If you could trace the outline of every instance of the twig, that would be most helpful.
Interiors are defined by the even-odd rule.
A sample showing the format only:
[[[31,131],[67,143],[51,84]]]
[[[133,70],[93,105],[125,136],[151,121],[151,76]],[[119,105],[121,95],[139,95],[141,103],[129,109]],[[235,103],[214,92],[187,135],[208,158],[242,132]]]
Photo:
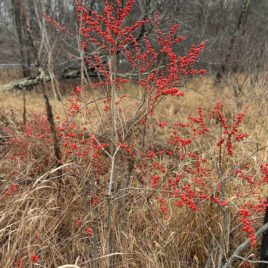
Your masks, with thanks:
[[[240,256],[235,256],[236,258],[241,260],[245,262],[247,262],[253,264],[268,264],[268,262],[266,261],[253,261],[246,258],[244,258]]]
[[[237,256],[240,256],[242,252],[250,246],[250,239],[248,238],[245,242],[238,246],[237,248],[231,256],[227,261],[223,267],[224,268],[228,268],[232,267],[232,263],[237,259]],[[268,223],[267,223],[261,227],[255,234],[255,235],[257,239],[267,230],[268,230]]]

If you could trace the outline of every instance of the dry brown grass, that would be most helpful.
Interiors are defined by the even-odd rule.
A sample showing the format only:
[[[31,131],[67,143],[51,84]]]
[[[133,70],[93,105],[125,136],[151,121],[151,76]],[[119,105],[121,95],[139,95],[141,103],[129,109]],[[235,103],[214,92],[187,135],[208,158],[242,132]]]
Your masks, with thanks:
[[[24,76],[22,76],[22,72],[20,68],[15,67],[13,68],[0,68],[0,84],[6,84],[18,79],[20,79]]]
[[[10,197],[2,197],[0,205],[0,267],[7,268],[14,267],[14,261],[21,257],[24,267],[35,267],[29,260],[32,254],[40,255],[40,267],[57,267],[68,263],[84,267],[107,267],[108,259],[112,259],[112,267],[139,267],[150,268],[183,267],[203,267],[212,248],[217,246],[221,230],[222,214],[219,208],[206,203],[201,211],[194,213],[185,208],[179,209],[169,204],[170,218],[165,222],[151,210],[159,206],[153,200],[150,207],[146,201],[147,196],[140,188],[139,182],[134,182],[128,196],[126,209],[121,218],[116,217],[121,209],[115,201],[112,212],[112,253],[108,252],[106,243],[107,239],[104,223],[105,210],[101,205],[94,210],[89,210],[87,193],[94,188],[92,175],[86,161],[69,162],[61,167],[62,173],[53,168],[53,162],[46,162],[41,172],[36,169],[37,164],[45,161],[46,155],[51,156],[52,152],[44,146],[43,150],[37,148],[37,157],[29,159],[24,165],[16,167],[3,157],[12,149],[0,144],[0,152],[4,159],[0,162],[1,196],[10,182],[15,181],[19,186],[18,192]],[[229,85],[216,86],[210,77],[190,81],[185,88],[185,97],[180,99],[168,98],[158,106],[156,117],[158,121],[184,121],[186,115],[195,114],[199,105],[209,110],[219,98],[223,101],[225,110],[230,116],[241,110],[247,111],[247,118],[243,127],[250,135],[249,139],[239,147],[241,154],[234,158],[234,163],[239,163],[247,156],[268,143],[267,134],[268,126],[265,88],[259,88],[266,84],[261,81],[252,88],[246,85],[238,103]],[[1,125],[8,125],[17,129],[22,121],[23,102],[21,92],[12,92],[1,95]],[[230,253],[245,237],[239,228],[231,230],[240,224],[237,216],[238,208],[234,205],[229,211],[229,217],[232,221],[228,247]],[[28,120],[32,112],[39,113],[43,111],[45,106],[41,95],[36,92],[27,92]],[[264,149],[249,159],[253,169],[260,163],[267,161],[268,151]],[[90,120],[80,123],[97,129],[96,125],[100,120],[100,116],[96,111],[93,101]],[[54,114],[64,118],[65,114],[64,105],[51,97]],[[231,199],[235,189],[243,190],[244,184],[240,181],[233,181],[228,184]],[[134,87],[124,103],[125,107],[131,107],[136,94]],[[99,236],[87,237],[84,232],[85,226],[92,226],[94,231]],[[103,95],[90,92],[88,102],[99,98]],[[213,150],[200,142],[197,146],[207,151]],[[83,223],[80,227],[74,223],[78,219],[83,219]],[[129,108],[124,116],[129,117],[133,114]],[[212,255],[212,263],[218,257],[215,251]],[[167,133],[160,133],[159,143]],[[258,218],[256,226],[260,226],[262,220]],[[268,189],[262,189],[266,195]],[[207,180],[215,180],[214,176]],[[219,134],[215,132],[211,136]]]

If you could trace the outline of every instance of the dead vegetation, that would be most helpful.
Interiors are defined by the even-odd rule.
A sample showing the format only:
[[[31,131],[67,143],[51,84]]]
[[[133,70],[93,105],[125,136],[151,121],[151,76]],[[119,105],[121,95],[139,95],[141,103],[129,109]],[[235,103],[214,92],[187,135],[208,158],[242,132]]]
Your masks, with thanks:
[[[177,208],[168,203],[169,217],[165,221],[159,213],[159,204],[154,200],[148,201],[148,190],[143,183],[142,162],[135,163],[135,170],[120,169],[121,163],[117,163],[117,176],[121,178],[130,176],[132,182],[125,187],[118,187],[117,198],[113,199],[111,223],[111,235],[112,253],[108,252],[105,221],[105,208],[101,202],[94,207],[90,206],[92,200],[89,192],[101,192],[100,188],[104,187],[108,170],[103,160],[98,184],[94,183],[96,179],[86,158],[82,160],[66,158],[66,162],[57,168],[53,166],[53,152],[49,143],[34,143],[31,148],[31,152],[24,161],[18,161],[17,166],[6,156],[19,148],[5,143],[13,135],[21,132],[23,103],[21,92],[15,92],[2,94],[0,112],[1,119],[0,146],[1,159],[0,164],[1,194],[0,211],[0,266],[4,268],[15,267],[34,267],[30,257],[36,254],[41,257],[38,263],[40,267],[58,267],[67,263],[81,267],[146,267],[150,268],[173,267],[217,267],[216,260],[218,253],[217,249],[222,230],[221,224],[223,216],[219,207],[206,203],[199,212],[193,213],[187,207]],[[244,109],[247,115],[242,129],[251,135],[240,147],[231,165],[245,161],[255,170],[256,166],[267,161],[268,154],[267,143],[268,132],[266,84],[261,80],[257,81],[252,89],[249,81],[243,85],[243,93],[238,101],[228,85],[215,85],[213,80],[209,77],[190,81],[185,87],[185,97],[178,99],[169,97],[157,107],[156,121],[168,121],[175,118],[177,122],[185,120],[185,115],[192,115],[200,105],[206,110],[210,109],[218,99],[223,100],[225,112],[230,116]],[[240,231],[241,224],[238,217],[238,208],[234,205],[228,211],[229,224],[226,245],[228,255],[232,254],[234,250],[247,236]],[[95,100],[102,98],[102,94],[89,90],[87,100],[94,107],[90,108],[90,118],[85,124],[83,116],[76,119],[78,124],[86,125],[96,130],[100,129],[98,123],[104,118],[96,111]],[[45,107],[41,94],[34,92],[27,92],[27,119],[31,120],[32,116],[44,111]],[[148,139],[145,141],[148,147],[160,144],[168,133],[152,124],[152,129],[147,129]],[[66,105],[50,97],[55,117],[66,118]],[[234,180],[228,185],[230,192],[229,200],[231,204],[235,188],[243,192],[244,183],[238,180]],[[135,99],[135,86],[129,85],[127,97],[123,105],[129,108]],[[195,145],[205,153],[214,149],[214,144],[208,145],[201,142]],[[262,217],[256,218],[255,227],[261,227]],[[245,258],[253,253],[257,254],[257,249],[248,249]],[[87,234],[87,227],[93,228],[93,236]],[[251,201],[260,197],[252,195],[247,198]],[[131,109],[127,109],[126,117],[131,116]],[[10,190],[11,183],[16,183],[16,187]],[[237,262],[234,267],[241,267],[241,262]],[[154,140],[156,130],[158,134],[158,140]],[[217,180],[212,175],[207,180]],[[137,131],[135,139],[141,138]],[[262,190],[267,196],[267,187]],[[211,134],[211,136],[218,136],[217,132]],[[212,158],[207,165],[212,166]],[[8,133],[7,128],[13,131]],[[103,102],[98,107],[103,107]],[[117,180],[117,185],[122,182]]]

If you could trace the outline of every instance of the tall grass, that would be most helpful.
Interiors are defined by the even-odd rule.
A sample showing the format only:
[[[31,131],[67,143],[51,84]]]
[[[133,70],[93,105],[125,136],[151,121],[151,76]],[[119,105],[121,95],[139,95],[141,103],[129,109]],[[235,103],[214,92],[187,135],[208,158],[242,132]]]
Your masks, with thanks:
[[[23,143],[7,143],[15,136],[20,137],[22,124],[21,112],[22,108],[21,92],[11,92],[1,96],[1,106],[0,133],[2,141],[0,147],[1,158],[0,165],[1,182],[0,243],[0,267],[34,267],[35,263],[31,262],[31,256],[36,255],[40,257],[38,264],[42,267],[57,267],[68,263],[82,267],[107,267],[108,263],[114,267],[206,267],[216,267],[216,261],[219,253],[216,249],[221,238],[223,215],[221,209],[209,203],[202,205],[202,209],[194,213],[188,207],[178,208],[167,202],[169,214],[165,221],[161,215],[159,204],[154,198],[148,202],[148,189],[143,182],[142,163],[137,163],[135,171],[131,175],[131,183],[127,190],[118,186],[118,199],[114,197],[111,215],[112,253],[108,251],[105,224],[105,208],[101,202],[92,208],[92,193],[101,192],[100,188],[104,187],[108,170],[103,159],[97,184],[86,158],[78,161],[71,158],[58,168],[54,167],[53,153],[49,142],[45,143],[32,139],[30,150],[22,161],[17,160],[16,167],[8,156],[23,151]],[[210,109],[217,99],[222,99],[226,113],[230,117],[243,108],[247,114],[243,130],[250,134],[249,139],[241,145],[233,161],[239,163],[246,160],[251,170],[255,170],[255,176],[259,176],[256,166],[267,161],[267,149],[256,152],[260,148],[267,145],[267,113],[265,88],[245,88],[244,94],[239,101],[239,108],[232,92],[228,86],[215,86],[210,77],[191,81],[186,85],[185,98],[178,100],[170,97],[161,103],[156,112],[157,121],[175,119],[182,122],[186,115],[192,115],[201,104],[206,109]],[[228,238],[226,242],[227,254],[231,253],[247,237],[241,230],[241,223],[238,216],[239,208],[234,205],[227,210],[230,221],[228,227]],[[38,92],[27,92],[27,120],[36,120],[33,114],[42,113],[44,109],[42,98]],[[160,146],[169,134],[155,124],[147,130],[146,146]],[[238,189],[242,192],[247,186],[237,178],[227,184],[228,190]],[[55,115],[64,118],[65,112],[63,104],[53,99],[52,103]],[[98,130],[99,115],[92,107],[90,127]],[[213,146],[201,141],[195,145],[206,154],[212,150]],[[117,177],[128,177],[128,171],[117,162]],[[130,106],[135,98],[135,87],[123,105]],[[88,102],[101,97],[101,93],[89,92]],[[253,253],[257,254],[257,249],[253,248],[244,253],[246,257]],[[256,218],[255,227],[262,226],[262,217]],[[93,229],[93,235],[89,235],[85,230],[89,227]],[[251,201],[260,197],[250,195],[246,198]],[[209,133],[212,138],[218,137],[219,132]],[[76,119],[82,126],[84,120],[82,116]],[[99,138],[105,140],[105,132],[100,132]],[[217,180],[213,175],[209,175],[208,181]],[[16,183],[17,187],[9,189],[11,183]],[[230,195],[228,200],[231,204],[234,197]],[[134,139],[141,139],[138,131]],[[263,195],[267,194],[267,186],[263,191]],[[241,267],[240,261],[233,267]],[[44,123],[39,119],[41,130]],[[158,141],[154,135],[157,130]],[[227,166],[235,163],[226,163]]]

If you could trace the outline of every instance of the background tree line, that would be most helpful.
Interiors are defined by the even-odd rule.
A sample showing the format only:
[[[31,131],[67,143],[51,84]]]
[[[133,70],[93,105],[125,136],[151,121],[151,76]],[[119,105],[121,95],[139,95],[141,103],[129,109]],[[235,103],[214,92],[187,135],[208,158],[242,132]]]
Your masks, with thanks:
[[[154,1],[149,0],[137,0],[135,10],[133,14],[133,19],[145,19],[160,13],[160,27],[165,30],[172,24],[177,23],[181,24],[181,34],[187,36],[186,40],[179,45],[177,49],[185,53],[191,44],[197,44],[202,41],[206,41],[206,48],[200,60],[200,65],[216,75],[218,79],[225,73],[233,72],[256,73],[264,69],[267,63],[268,17],[268,2],[264,0],[161,0]],[[36,56],[44,71],[52,73],[61,73],[67,70],[80,68],[81,59],[80,38],[76,25],[76,16],[74,6],[76,0],[46,0],[42,1],[34,0],[1,0],[0,7],[0,63],[5,64],[21,64],[24,78],[36,74]],[[151,34],[154,24],[152,23],[137,33],[141,43],[144,35],[154,38]],[[101,2],[94,0],[85,1],[89,10],[102,8]],[[51,17],[51,24],[46,21],[45,14]],[[56,23],[65,28],[57,30]],[[119,65],[124,69],[124,61],[120,61]],[[72,38],[75,34],[76,39]]]

